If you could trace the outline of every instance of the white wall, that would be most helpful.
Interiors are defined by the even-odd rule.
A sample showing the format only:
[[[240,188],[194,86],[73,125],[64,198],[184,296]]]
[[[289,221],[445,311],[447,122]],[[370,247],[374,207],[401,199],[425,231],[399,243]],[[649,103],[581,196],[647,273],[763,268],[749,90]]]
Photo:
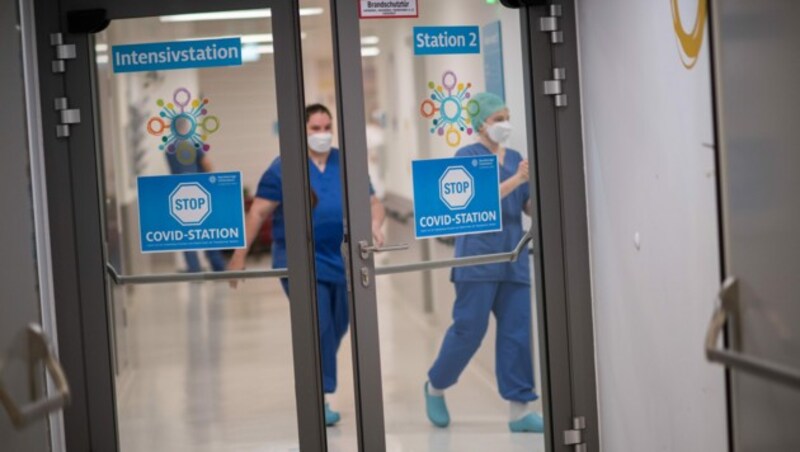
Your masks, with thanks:
[[[578,18],[586,164],[602,449],[608,451],[653,451],[710,452],[727,450],[723,373],[720,367],[706,363],[703,353],[704,335],[720,280],[716,210],[712,119],[708,46],[706,42],[694,69],[683,67],[669,1],[607,0],[579,2]],[[685,29],[690,30],[695,22],[696,0],[679,1]],[[640,247],[635,247],[635,235],[640,236]]]

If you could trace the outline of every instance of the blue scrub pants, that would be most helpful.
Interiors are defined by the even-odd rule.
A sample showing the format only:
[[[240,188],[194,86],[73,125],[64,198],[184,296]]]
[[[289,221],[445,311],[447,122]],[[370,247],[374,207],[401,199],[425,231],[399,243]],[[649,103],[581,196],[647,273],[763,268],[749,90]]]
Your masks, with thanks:
[[[321,352],[323,376],[323,387],[326,394],[335,393],[337,386],[337,353],[342,340],[347,331],[349,322],[347,288],[346,283],[333,283],[317,280],[318,319],[320,332]],[[281,282],[287,297],[289,293],[288,280],[282,277]]]
[[[226,266],[222,253],[218,250],[209,250],[205,252],[207,259],[208,259],[213,271],[221,271],[225,270]],[[201,267],[198,255],[196,251],[188,251],[183,253],[187,266],[187,271],[191,273],[196,273],[201,271]]]
[[[538,398],[534,391],[531,339],[531,305],[529,285],[509,282],[455,282],[456,296],[453,311],[453,323],[447,331],[438,356],[428,374],[430,383],[437,389],[445,389],[455,384],[463,371],[479,347],[487,330],[490,313],[494,313],[497,323],[496,354],[496,376],[500,394],[505,400],[521,402],[533,401]]]

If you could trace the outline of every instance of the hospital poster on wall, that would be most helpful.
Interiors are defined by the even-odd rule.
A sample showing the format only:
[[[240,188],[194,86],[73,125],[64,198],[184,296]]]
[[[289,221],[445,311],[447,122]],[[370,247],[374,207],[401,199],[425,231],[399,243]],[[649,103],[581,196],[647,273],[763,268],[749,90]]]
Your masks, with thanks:
[[[362,19],[370,19],[415,18],[419,17],[418,4],[418,0],[360,0],[359,5],[359,17]]]

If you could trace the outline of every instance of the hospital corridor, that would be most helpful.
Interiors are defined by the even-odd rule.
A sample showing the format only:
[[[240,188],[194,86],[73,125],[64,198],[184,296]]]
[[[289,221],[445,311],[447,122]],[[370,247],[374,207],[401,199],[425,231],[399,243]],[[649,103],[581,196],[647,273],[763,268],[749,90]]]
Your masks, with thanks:
[[[0,0],[0,135],[4,144],[0,176],[0,452],[800,452],[800,304],[796,303],[800,222],[798,158],[800,3],[786,0],[211,0]]]
[[[287,303],[278,283],[253,282],[244,285],[241,294],[232,292],[225,283],[192,283],[145,289],[134,298],[127,341],[133,352],[129,359],[134,369],[129,380],[119,383],[120,448],[132,451],[217,451],[240,450],[297,451],[296,407],[292,392],[291,340],[285,325],[290,321]],[[507,407],[497,398],[492,367],[476,363],[464,374],[450,402],[459,419],[449,432],[432,428],[422,416],[424,401],[419,397],[427,368],[435,355],[445,323],[426,318],[415,305],[417,300],[404,296],[401,288],[390,289],[391,281],[385,277],[378,280],[381,303],[379,314],[381,333],[385,403],[392,408],[387,414],[387,451],[433,450],[450,451],[474,450],[545,451],[541,435],[510,436],[506,430]],[[331,400],[342,411],[342,423],[328,431],[329,451],[347,451],[357,449],[354,409],[348,338],[340,355],[342,391]],[[172,300],[168,306],[155,301],[153,289]]]

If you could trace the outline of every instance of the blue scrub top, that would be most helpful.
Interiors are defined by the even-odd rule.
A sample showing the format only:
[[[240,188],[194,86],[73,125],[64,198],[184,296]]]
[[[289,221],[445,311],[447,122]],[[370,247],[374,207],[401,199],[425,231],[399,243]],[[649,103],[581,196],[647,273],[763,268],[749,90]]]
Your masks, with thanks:
[[[343,219],[342,188],[340,172],[340,154],[338,149],[332,148],[323,173],[309,158],[309,176],[311,186],[318,198],[318,202],[312,213],[312,221],[315,247],[316,273],[317,280],[345,284],[344,264],[341,252],[341,245],[343,241]],[[272,253],[273,259],[273,268],[286,268],[285,222],[283,209],[281,160],[278,156],[262,176],[256,193],[257,197],[280,203],[274,212],[272,229],[273,239]]]
[[[522,220],[523,210],[530,197],[529,184],[525,182],[502,199],[502,220],[503,230],[498,232],[458,236],[455,242],[455,256],[460,257],[512,251],[523,236]],[[451,281],[498,281],[530,284],[529,256],[524,252],[516,262],[490,264],[453,268],[451,274]],[[513,176],[523,158],[519,152],[506,148],[505,161],[500,163],[499,173],[501,182]],[[460,148],[456,153],[457,157],[494,155],[480,142]]]

